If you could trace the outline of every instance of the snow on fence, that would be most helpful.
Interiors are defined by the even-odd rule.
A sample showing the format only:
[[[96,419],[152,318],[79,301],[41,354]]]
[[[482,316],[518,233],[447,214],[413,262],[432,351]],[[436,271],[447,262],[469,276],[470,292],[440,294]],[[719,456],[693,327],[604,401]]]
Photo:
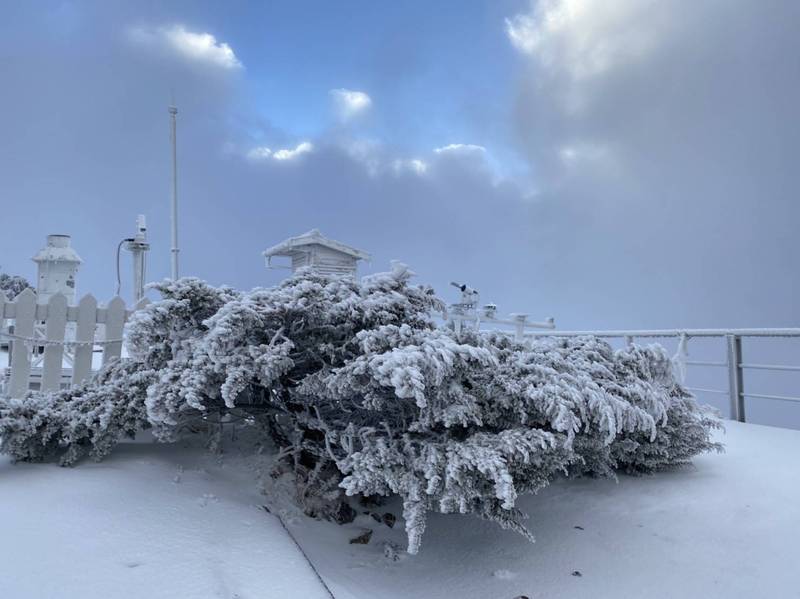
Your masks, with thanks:
[[[98,306],[97,300],[90,294],[85,295],[76,306],[69,306],[65,297],[61,294],[53,295],[47,303],[37,303],[37,295],[30,289],[26,289],[12,301],[7,301],[0,292],[0,341],[8,345],[8,367],[0,369],[0,396],[21,397],[30,389],[53,391],[79,384],[88,378],[93,369],[93,356],[96,347],[102,347],[102,365],[121,356],[123,328],[132,311],[128,311],[123,300],[117,296],[105,306]]]
[[[633,344],[637,338],[672,339],[678,340],[678,351],[673,359],[680,378],[686,380],[686,366],[721,368],[727,369],[728,389],[687,387],[690,391],[704,393],[727,395],[729,399],[729,417],[740,422],[746,422],[745,400],[749,398],[796,403],[800,402],[800,396],[761,393],[746,391],[744,372],[748,370],[774,372],[781,371],[800,372],[800,365],[745,362],[743,357],[742,344],[744,338],[789,338],[800,339],[800,328],[759,328],[757,329],[698,329],[676,330],[618,330],[596,331],[559,331],[526,333],[524,337],[575,337],[587,335],[611,339],[615,338],[624,340],[628,344]],[[721,361],[688,360],[688,345],[691,338],[714,338],[726,340],[726,358]]]

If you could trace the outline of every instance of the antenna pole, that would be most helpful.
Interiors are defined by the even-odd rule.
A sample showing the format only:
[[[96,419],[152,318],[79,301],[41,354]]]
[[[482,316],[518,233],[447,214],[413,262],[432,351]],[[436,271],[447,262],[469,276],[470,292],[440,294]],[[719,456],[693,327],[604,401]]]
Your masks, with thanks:
[[[172,165],[172,173],[173,177],[172,184],[171,223],[171,274],[173,280],[177,280],[179,276],[178,259],[179,250],[178,245],[178,222],[177,199],[177,152],[176,125],[177,107],[171,104],[168,109],[170,115],[171,125]]]

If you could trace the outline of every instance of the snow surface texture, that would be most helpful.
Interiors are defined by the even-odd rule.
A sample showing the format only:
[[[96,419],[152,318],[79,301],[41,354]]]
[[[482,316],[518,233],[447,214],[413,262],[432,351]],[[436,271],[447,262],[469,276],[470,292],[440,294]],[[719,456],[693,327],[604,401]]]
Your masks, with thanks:
[[[256,488],[250,468],[230,456],[219,462],[201,448],[133,442],[119,445],[113,456],[101,464],[87,462],[72,470],[52,464],[12,464],[6,456],[0,458],[0,596],[4,599],[217,599],[307,599],[330,597],[278,520],[260,507],[264,502]]]
[[[557,482],[535,496],[522,497],[519,504],[535,523],[536,545],[491,523],[449,515],[431,515],[425,550],[415,557],[386,547],[387,540],[402,548],[405,541],[401,520],[392,529],[363,514],[352,525],[342,526],[296,516],[288,525],[338,599],[452,598],[511,599],[520,595],[535,598],[785,598],[800,597],[797,573],[797,534],[800,529],[800,476],[793,459],[800,454],[800,432],[727,422],[726,453],[697,456],[693,467],[654,476]],[[171,598],[314,598],[328,596],[276,519],[258,507],[265,501],[255,490],[250,462],[228,455],[220,462],[200,449],[177,444],[122,443],[106,461],[65,470],[53,464],[11,464],[7,457],[0,458],[0,597],[18,599]],[[375,531],[367,545],[348,543],[365,528]],[[398,512],[398,506],[389,504],[373,510]]]
[[[425,547],[417,557],[399,553],[397,561],[384,555],[386,541],[402,546],[404,539],[401,525],[391,529],[362,514],[353,524],[345,527],[305,519],[289,526],[338,599],[405,599],[412,596],[430,599],[512,599],[521,595],[534,599],[591,599],[780,598],[800,598],[797,567],[800,518],[800,474],[795,461],[800,452],[800,432],[726,421],[726,454],[706,454],[694,458],[692,467],[645,477],[620,476],[618,484],[611,480],[573,480],[557,482],[534,496],[521,497],[518,506],[530,515],[537,542],[531,545],[522,537],[476,519],[466,521],[456,515],[430,515]],[[363,527],[374,531],[368,545],[347,544]],[[399,506],[388,505],[377,511],[398,511]]]

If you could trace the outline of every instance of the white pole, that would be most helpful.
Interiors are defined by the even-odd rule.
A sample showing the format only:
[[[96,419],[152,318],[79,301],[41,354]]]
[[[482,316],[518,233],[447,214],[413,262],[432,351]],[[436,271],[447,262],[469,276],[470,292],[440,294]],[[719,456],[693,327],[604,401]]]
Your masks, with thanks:
[[[177,108],[172,104],[168,109],[171,117],[172,167],[173,174],[172,191],[171,220],[172,229],[171,266],[172,280],[177,280],[179,276],[178,259],[179,250],[178,245],[178,222],[177,199],[177,153],[176,124]]]
[[[146,238],[146,220],[144,215],[138,215],[137,220],[137,230],[133,241],[129,242],[126,247],[132,252],[133,264],[133,304],[136,305],[144,297],[144,293],[146,270],[146,253],[150,248]]]
[[[144,253],[142,249],[138,248],[134,248],[130,251],[132,252],[133,266],[133,305],[136,305],[142,298],[144,294],[143,285],[144,281],[143,280],[144,276],[143,261]]]

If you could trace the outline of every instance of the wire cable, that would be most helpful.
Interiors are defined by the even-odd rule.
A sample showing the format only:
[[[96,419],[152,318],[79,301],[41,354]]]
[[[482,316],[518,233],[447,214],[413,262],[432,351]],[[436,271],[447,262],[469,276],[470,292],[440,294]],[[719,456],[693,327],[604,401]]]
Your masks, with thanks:
[[[136,240],[132,238],[125,238],[120,241],[117,247],[116,254],[116,277],[117,283],[115,296],[119,296],[121,288],[120,265],[120,254],[122,245],[127,242],[132,242]]]

